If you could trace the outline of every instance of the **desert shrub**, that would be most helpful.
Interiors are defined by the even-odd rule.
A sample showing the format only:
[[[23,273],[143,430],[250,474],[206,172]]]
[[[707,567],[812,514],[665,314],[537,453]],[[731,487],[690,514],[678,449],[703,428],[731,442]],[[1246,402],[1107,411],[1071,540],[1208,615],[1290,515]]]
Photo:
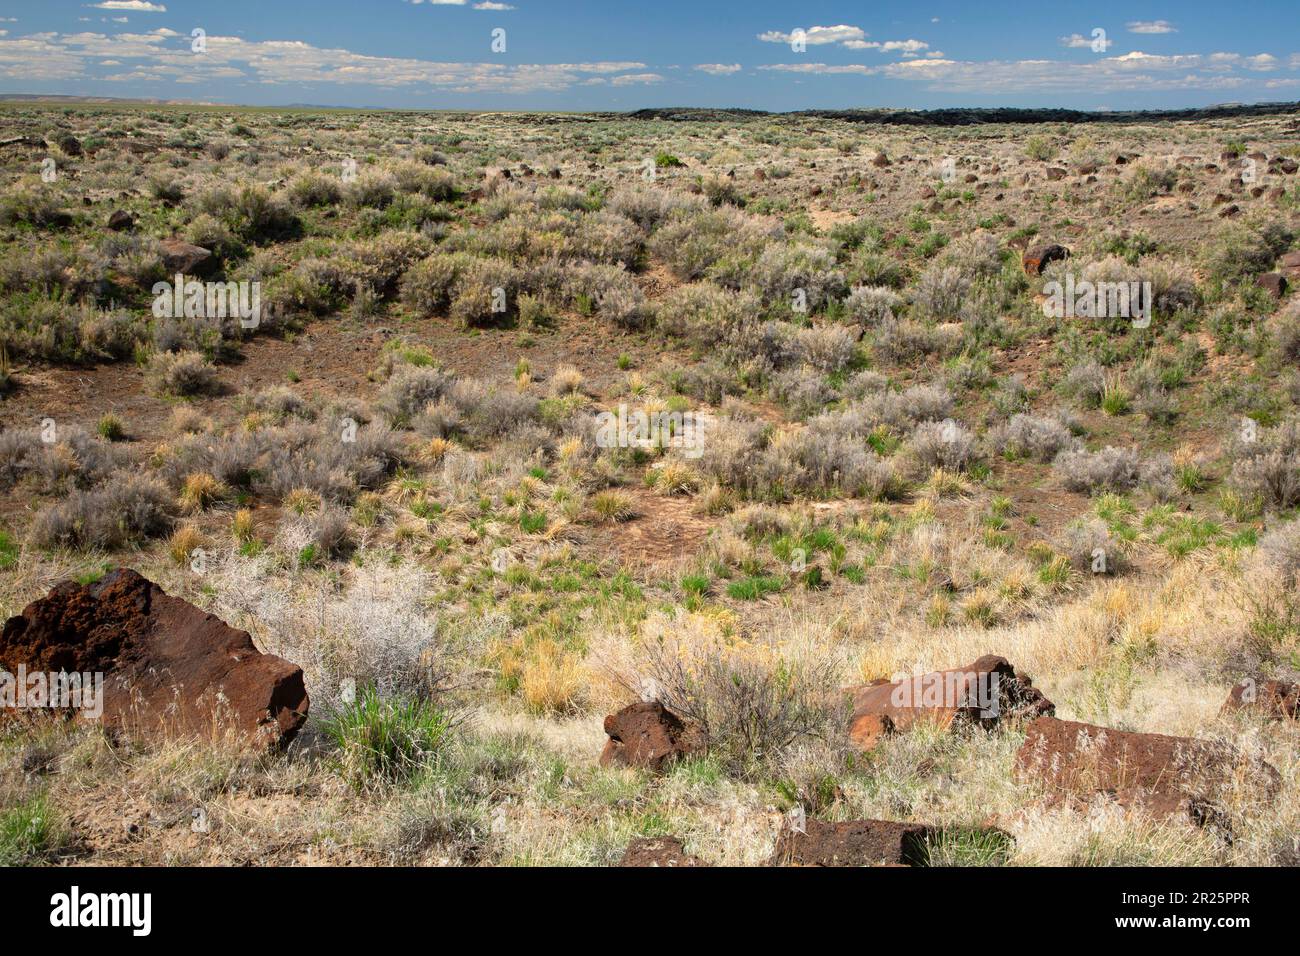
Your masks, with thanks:
[[[603,210],[574,218],[568,226],[568,233],[560,252],[567,258],[582,259],[611,264],[620,263],[630,266],[635,262],[642,247],[643,236],[633,220]]]
[[[407,366],[398,369],[389,380],[379,394],[378,407],[395,424],[405,423],[447,392],[453,380],[450,374],[436,368],[424,368]]]
[[[262,185],[245,185],[238,187],[222,186],[200,195],[197,205],[198,211],[209,215],[223,222],[237,236],[245,242],[275,241],[293,237],[300,227],[300,223],[290,207]]]
[[[456,192],[453,177],[447,169],[414,162],[401,162],[393,165],[390,169],[396,188],[405,193],[416,193],[434,201],[442,202],[454,198]]]
[[[947,357],[959,349],[961,332],[952,326],[940,328],[909,319],[883,322],[876,330],[872,338],[873,353],[881,361],[892,365],[907,366],[918,364],[927,356]]]
[[[347,185],[344,192],[347,202],[354,207],[381,209],[390,205],[393,201],[398,188],[395,178],[389,173],[383,170],[367,169],[359,174],[355,180]]]
[[[335,205],[342,199],[342,189],[338,180],[331,176],[312,171],[307,171],[295,177],[290,182],[287,188],[288,195],[295,205],[305,208]]]
[[[973,434],[959,422],[950,419],[943,421],[933,421],[923,422],[916,427],[905,443],[905,454],[914,465],[925,471],[939,467],[952,472],[959,472],[968,465],[975,453],[975,440]]]
[[[836,392],[816,370],[803,367],[778,372],[771,377],[768,383],[768,391],[778,401],[785,405],[794,417],[803,419],[819,411],[838,397]]]
[[[972,280],[959,266],[936,263],[923,273],[913,293],[913,302],[920,316],[942,321],[952,321],[958,319],[963,300],[971,288]]]
[[[756,494],[764,488],[764,454],[769,438],[769,428],[764,422],[728,417],[719,420],[704,444],[703,452],[697,464],[702,473],[715,479],[721,484],[747,494]]]
[[[838,325],[820,325],[800,329],[795,333],[794,348],[800,360],[818,371],[827,373],[841,371],[853,360],[857,347],[857,338],[849,329]]]
[[[1085,408],[1094,408],[1100,405],[1107,383],[1105,369],[1092,359],[1086,359],[1074,365],[1062,378],[1058,386],[1060,393]]]
[[[1254,441],[1236,440],[1230,451],[1233,462],[1228,482],[1230,488],[1244,498],[1272,508],[1287,509],[1300,504],[1300,419],[1289,418],[1274,428],[1262,430]]]
[[[903,302],[903,298],[886,286],[859,286],[852,289],[845,302],[845,310],[849,318],[870,328],[876,327],[894,319]]]
[[[684,337],[699,345],[712,345],[721,341],[747,318],[758,313],[761,304],[751,293],[726,290],[708,282],[699,282],[676,287],[662,299],[656,311],[656,325],[669,334]]]
[[[89,490],[77,490],[38,513],[31,526],[31,538],[37,546],[112,550],[145,542],[170,530],[174,516],[174,502],[166,487],[154,478],[133,473],[119,474],[99,487]]]
[[[362,791],[402,782],[413,776],[435,756],[444,745],[451,726],[451,719],[431,701],[408,698],[382,698],[374,688],[368,686],[359,691],[354,702],[345,704],[323,722],[322,730],[337,748],[339,772],[352,786]]]
[[[504,320],[517,309],[519,275],[512,265],[506,260],[471,258],[459,273],[453,289],[450,313],[451,317],[466,327],[482,326]]]
[[[36,190],[22,187],[9,189],[0,199],[0,224],[5,226],[26,225],[39,229],[62,228],[72,224],[72,216],[60,206],[56,197],[49,190]]]
[[[1177,183],[1177,172],[1169,167],[1157,168],[1147,164],[1139,164],[1133,171],[1120,185],[1121,194],[1125,200],[1135,203],[1145,202],[1161,194],[1168,194]]]
[[[122,456],[112,445],[79,427],[60,427],[56,427],[52,441],[42,441],[43,433],[38,429],[14,429],[0,432],[0,488],[8,488],[25,479],[31,480],[38,491],[49,494],[74,488],[89,488],[106,479],[122,462]]]
[[[1125,544],[1113,535],[1107,523],[1098,518],[1080,518],[1066,526],[1058,543],[1059,551],[1067,557],[1073,567],[1080,572],[1113,575],[1121,573],[1126,565]]]
[[[847,291],[847,283],[843,274],[837,267],[835,256],[829,249],[802,243],[792,245],[772,244],[763,249],[750,269],[746,284],[755,289],[767,304],[788,307],[793,303],[796,291],[802,292],[803,304],[810,311],[823,310],[831,301],[841,299]]]
[[[289,418],[314,419],[315,414],[310,404],[290,388],[282,385],[266,387],[249,397],[243,404],[250,410],[258,412],[269,417],[277,423],[282,423]]]
[[[1292,298],[1273,321],[1273,336],[1281,356],[1289,363],[1300,361],[1300,298]]]
[[[901,290],[908,282],[908,268],[889,254],[872,249],[863,248],[856,253],[849,263],[847,275],[852,284],[873,287],[883,287]]]
[[[892,463],[872,450],[866,443],[864,435],[845,428],[845,418],[834,413],[825,413],[811,419],[804,429],[773,442],[768,452],[766,468],[759,474],[765,474],[769,483],[789,490],[818,495],[844,494],[874,500],[890,497],[897,491],[898,483]]]
[[[641,289],[633,282],[629,281],[614,285],[597,293],[596,304],[599,315],[619,326],[630,329],[639,329],[647,325],[653,314]]]
[[[449,306],[453,289],[459,276],[471,260],[469,256],[462,253],[442,254],[435,253],[413,265],[402,278],[401,295],[403,303],[420,315],[430,316]]]
[[[220,259],[232,259],[243,255],[246,249],[244,241],[238,236],[226,222],[208,213],[198,214],[186,227],[183,234],[187,241],[207,249]]]
[[[664,706],[696,723],[702,732],[706,748],[733,772],[744,776],[780,760],[790,746],[803,739],[837,739],[843,717],[843,699],[837,695],[840,662],[833,652],[810,642],[801,646],[766,644],[755,646],[729,640],[706,625],[692,624],[692,619],[680,614],[676,620],[651,621],[641,643],[636,669],[641,680],[631,686],[650,681]]]
[[[1273,222],[1260,225],[1241,225],[1219,234],[1209,248],[1206,258],[1206,270],[1211,278],[1221,282],[1235,283],[1251,278],[1270,269],[1277,258],[1289,247],[1292,237],[1288,229],[1280,223]]]
[[[535,396],[502,389],[488,383],[471,379],[454,382],[449,393],[450,400],[460,413],[461,421],[460,430],[473,441],[485,441],[505,435],[538,418],[539,402]]]
[[[432,243],[423,236],[407,232],[390,232],[371,239],[354,241],[343,246],[336,257],[339,278],[333,281],[332,290],[341,293],[351,293],[360,288],[367,288],[382,298],[396,291],[403,274],[419,259],[429,252]]]
[[[1066,450],[1059,454],[1053,462],[1053,468],[1066,488],[1071,491],[1090,493],[1101,491],[1125,492],[1136,486],[1141,478],[1141,457],[1135,449],[1108,446],[1096,452],[1079,449]]]
[[[153,389],[162,395],[189,396],[213,394],[219,390],[219,381],[214,367],[201,353],[190,351],[184,351],[175,353],[165,352],[157,353],[151,358],[148,370],[148,377]]]
[[[277,502],[300,488],[312,491],[329,502],[350,503],[359,491],[377,489],[405,459],[396,435],[386,427],[373,423],[356,429],[332,427],[334,423],[320,424],[293,422],[281,428],[263,430],[263,450],[254,475],[254,489]]]
[[[145,340],[146,324],[126,309],[100,310],[90,302],[72,303],[56,297],[12,296],[0,303],[0,344],[11,357],[38,358],[50,361],[78,363],[131,356],[137,344]]]
[[[994,453],[1015,458],[1030,458],[1044,463],[1052,461],[1060,453],[1067,450],[1076,450],[1079,446],[1079,441],[1060,417],[1047,417],[1017,412],[1007,423],[993,428],[987,437],[988,446]]]
[[[996,235],[986,230],[979,229],[959,237],[946,247],[939,261],[945,266],[957,269],[960,274],[973,281],[998,277],[1002,269],[1001,246]]]
[[[672,191],[648,187],[624,187],[612,191],[605,204],[605,210],[626,217],[647,233],[654,231],[660,224],[675,214],[702,208],[702,202],[696,197],[683,195]]]
[[[650,238],[647,248],[654,257],[665,262],[676,277],[684,281],[693,281],[703,277],[723,256],[734,255],[744,256],[756,254],[770,230],[756,223],[734,208],[688,212],[674,217],[662,225]],[[739,283],[732,282],[731,287],[739,287]]]
[[[1268,569],[1279,572],[1288,580],[1295,580],[1296,573],[1300,571],[1300,521],[1293,520],[1276,525],[1264,534],[1259,540],[1256,551],[1256,559]]]

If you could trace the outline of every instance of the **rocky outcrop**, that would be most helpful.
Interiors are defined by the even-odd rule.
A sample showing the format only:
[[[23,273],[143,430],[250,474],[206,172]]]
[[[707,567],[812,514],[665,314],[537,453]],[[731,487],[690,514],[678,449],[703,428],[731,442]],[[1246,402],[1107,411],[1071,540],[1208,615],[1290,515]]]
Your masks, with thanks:
[[[232,736],[262,746],[281,746],[289,742],[305,722],[309,704],[301,668],[278,657],[259,652],[247,632],[235,629],[182,599],[171,596],[132,569],[117,569],[91,585],[65,581],[6,622],[0,639],[0,667],[14,674],[21,665],[27,672],[103,674],[101,720],[105,726],[163,735]]]
[[[682,841],[675,837],[659,837],[657,838],[638,838],[630,842],[619,864],[620,867],[699,867],[708,865],[696,857],[686,853]]]
[[[933,672],[894,682],[883,682],[852,689],[853,709],[850,725],[850,736],[862,749],[870,749],[884,736],[896,730],[904,731],[919,721],[927,721],[945,728],[958,721],[992,726],[1005,719],[1025,719],[1055,712],[1054,705],[1003,657],[987,654],[966,667]]]
[[[1102,794],[1126,808],[1145,811],[1156,816],[1185,816],[1199,824],[1215,819],[1225,791],[1233,785],[1241,785],[1259,799],[1271,800],[1281,784],[1278,772],[1264,761],[1250,758],[1230,746],[1211,741],[1149,733],[1136,733],[1042,716],[1028,726],[1026,739],[1016,757],[1015,770],[1020,781],[1044,783],[1056,798],[1086,802]]]
[[[1053,262],[1066,260],[1070,254],[1069,250],[1060,245],[1052,243],[1042,243],[1029,247],[1022,256],[1022,265],[1026,274],[1032,276],[1038,276],[1046,266]]]
[[[774,866],[929,866],[931,848],[945,837],[945,830],[930,825],[871,819],[836,823],[807,820],[801,830],[787,826],[779,836],[775,851],[768,864]],[[1012,844],[1011,836],[1000,830],[984,827],[977,828],[981,844],[987,845],[1000,844],[1009,850]]]
[[[1283,681],[1248,678],[1234,685],[1222,708],[1222,712],[1250,711],[1272,719],[1300,719],[1300,685]]]
[[[657,701],[634,703],[605,718],[604,729],[609,738],[600,759],[601,766],[626,766],[643,768],[658,772],[664,770],[676,760],[701,749],[701,738],[697,728],[690,725]]]

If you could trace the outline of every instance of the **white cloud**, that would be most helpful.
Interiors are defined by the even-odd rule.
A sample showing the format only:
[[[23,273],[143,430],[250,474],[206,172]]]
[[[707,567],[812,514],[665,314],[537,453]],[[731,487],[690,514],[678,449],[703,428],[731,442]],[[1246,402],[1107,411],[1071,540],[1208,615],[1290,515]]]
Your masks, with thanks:
[[[167,8],[161,4],[156,4],[142,0],[103,0],[99,3],[92,4],[93,7],[100,9],[139,12],[167,12]]]
[[[497,2],[494,0],[484,0],[474,4],[472,9],[484,11],[509,11],[517,9],[512,5],[507,3]]]
[[[989,61],[959,61],[937,58],[916,58],[878,65],[830,65],[823,63],[796,63],[761,66],[757,69],[803,75],[860,75],[921,82],[928,91],[964,94],[1087,93],[1105,94],[1157,90],[1229,91],[1256,84],[1269,87],[1286,85],[1288,81],[1280,79],[1261,84],[1259,79],[1236,71],[1269,71],[1278,65],[1275,58],[1265,56],[1249,57],[1233,54],[1160,56],[1136,51],[1119,56],[1091,59],[1081,62],[1053,60]],[[1300,69],[1300,54],[1293,58],[1292,66]]]
[[[803,29],[803,38],[808,46],[859,40],[863,39],[868,35],[858,27],[846,25],[829,26],[815,26]],[[777,31],[768,31],[757,36],[759,40],[766,42],[789,44],[794,38],[793,32],[788,34]]]
[[[881,67],[870,67],[862,64],[830,65],[823,63],[800,63],[798,64],[785,64],[763,65],[758,66],[757,70],[823,75],[874,75],[880,71]]]
[[[1280,61],[1275,57],[1269,54],[1264,53],[1249,57],[1244,58],[1242,62],[1246,69],[1258,72],[1269,72],[1277,69]]]
[[[921,51],[929,48],[929,44],[915,39],[907,39],[905,40],[875,41],[853,40],[847,41],[842,45],[851,49],[875,49],[885,53],[902,51],[906,54],[914,55]]]
[[[1091,37],[1082,35],[1077,32],[1066,37],[1059,38],[1059,42],[1064,46],[1068,48],[1092,48],[1095,42],[1107,49],[1114,45],[1114,41],[1107,38],[1104,39],[1099,37],[1095,39]]]
[[[41,33],[23,37],[0,38],[0,77],[25,80],[91,79],[86,69],[108,58],[128,65],[110,78],[123,81],[144,75],[173,77],[175,81],[196,84],[238,76],[262,84],[339,84],[401,89],[415,87],[458,93],[501,93],[558,92],[577,85],[593,76],[606,76],[623,85],[662,81],[660,75],[645,72],[647,64],[637,61],[603,61],[545,64],[505,64],[497,62],[442,62],[405,58],[367,56],[342,49],[319,48],[305,42],[288,40],[248,41],[238,37],[208,36],[207,53],[194,54],[183,36],[178,44],[172,36],[157,32],[108,34],[90,32],[73,34]],[[621,79],[615,74],[629,74],[631,78]]]
[[[694,66],[695,70],[711,75],[729,75],[740,71],[742,68],[740,64],[729,64],[714,63],[710,64],[698,64]]]
[[[618,87],[632,85],[651,84],[661,82],[665,79],[662,75],[654,73],[640,73],[636,74],[624,74],[612,77],[610,81],[611,85]]]
[[[1165,20],[1156,20],[1154,21],[1134,21],[1126,23],[1126,28],[1129,32],[1137,34],[1165,34],[1177,32],[1176,28],[1169,22]]]

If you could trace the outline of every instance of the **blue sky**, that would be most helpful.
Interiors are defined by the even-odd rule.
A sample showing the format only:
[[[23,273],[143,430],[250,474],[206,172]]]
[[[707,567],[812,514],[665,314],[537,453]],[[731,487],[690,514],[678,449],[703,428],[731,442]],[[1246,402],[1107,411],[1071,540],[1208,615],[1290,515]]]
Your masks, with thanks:
[[[1265,0],[1248,4],[1196,2],[1051,4],[1016,2],[767,2],[527,0],[104,0],[0,0],[0,91],[160,98],[265,105],[297,103],[424,108],[618,110],[667,105],[751,107],[765,109],[1056,105],[1087,109],[1157,108],[1300,99],[1300,45],[1295,0]],[[195,50],[194,30],[203,30],[204,48]]]

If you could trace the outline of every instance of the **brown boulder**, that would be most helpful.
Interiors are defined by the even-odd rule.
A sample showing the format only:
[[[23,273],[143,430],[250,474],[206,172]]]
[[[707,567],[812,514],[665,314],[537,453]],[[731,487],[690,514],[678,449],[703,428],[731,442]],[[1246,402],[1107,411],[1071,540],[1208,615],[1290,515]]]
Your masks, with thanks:
[[[896,682],[882,682],[853,689],[853,711],[850,726],[850,738],[869,749],[876,744],[881,736],[895,729],[902,731],[921,721],[929,721],[945,729],[958,720],[991,726],[1006,718],[1031,718],[1054,713],[1054,705],[1004,658],[987,654],[966,667],[928,673]],[[883,718],[889,721],[887,728],[868,719]]]
[[[231,733],[263,746],[288,744],[306,720],[309,702],[300,668],[276,656],[259,653],[247,632],[235,629],[184,600],[170,596],[133,570],[118,568],[93,584],[61,583],[6,622],[0,637],[0,666],[13,673],[21,664],[29,672],[102,673],[102,721],[104,726],[152,733],[211,736]]]
[[[1287,288],[1287,280],[1281,273],[1271,272],[1256,276],[1255,284],[1266,291],[1276,301],[1281,299]]]
[[[1027,249],[1022,257],[1022,265],[1027,275],[1038,276],[1049,263],[1056,261],[1063,261],[1071,256],[1069,250],[1060,245],[1052,243],[1041,243]]]
[[[1059,181],[1064,179],[1067,174],[1067,170],[1059,167],[1048,167],[1046,170],[1046,176],[1049,181]]]
[[[871,165],[878,168],[890,167],[892,164],[887,155],[883,152],[879,152],[871,159]]]
[[[161,241],[163,264],[168,274],[195,274],[206,272],[213,262],[211,251],[199,246],[191,244],[179,239],[171,238]]]
[[[638,838],[630,842],[619,864],[620,867],[700,867],[708,865],[697,857],[687,854],[681,840],[675,837],[660,837],[658,838]]]
[[[602,766],[622,766],[641,767],[657,772],[664,770],[677,759],[701,749],[698,731],[657,701],[634,703],[605,718],[604,729],[609,738],[599,760]]]
[[[864,713],[854,716],[851,720],[849,730],[850,741],[861,750],[868,751],[875,749],[884,738],[895,733],[895,725],[890,717],[884,714]]]
[[[1282,273],[1290,279],[1300,278],[1300,252],[1290,252],[1283,255],[1279,261],[1279,268]]]
[[[133,229],[135,223],[133,218],[130,213],[124,210],[118,209],[111,213],[106,224],[107,228],[114,231],[128,231]]]
[[[1260,712],[1271,719],[1300,718],[1300,685],[1283,681],[1248,678],[1234,685],[1221,710],[1226,713],[1246,710]]]
[[[1280,777],[1274,768],[1262,760],[1249,758],[1227,744],[1151,733],[1135,733],[1043,716],[1029,724],[1026,739],[1016,757],[1015,769],[1018,779],[1045,783],[1055,797],[1085,801],[1101,793],[1126,808],[1142,809],[1156,816],[1188,815],[1196,823],[1206,823],[1219,816],[1215,808],[1221,791],[1236,780],[1249,781],[1259,795],[1270,801],[1280,787]]]
[[[929,862],[931,845],[943,836],[943,831],[929,825],[870,819],[833,823],[807,819],[802,830],[787,826],[778,838],[774,854],[767,863],[771,866],[926,866]],[[1009,845],[1011,837],[997,830],[984,830],[986,834],[997,835]]]

